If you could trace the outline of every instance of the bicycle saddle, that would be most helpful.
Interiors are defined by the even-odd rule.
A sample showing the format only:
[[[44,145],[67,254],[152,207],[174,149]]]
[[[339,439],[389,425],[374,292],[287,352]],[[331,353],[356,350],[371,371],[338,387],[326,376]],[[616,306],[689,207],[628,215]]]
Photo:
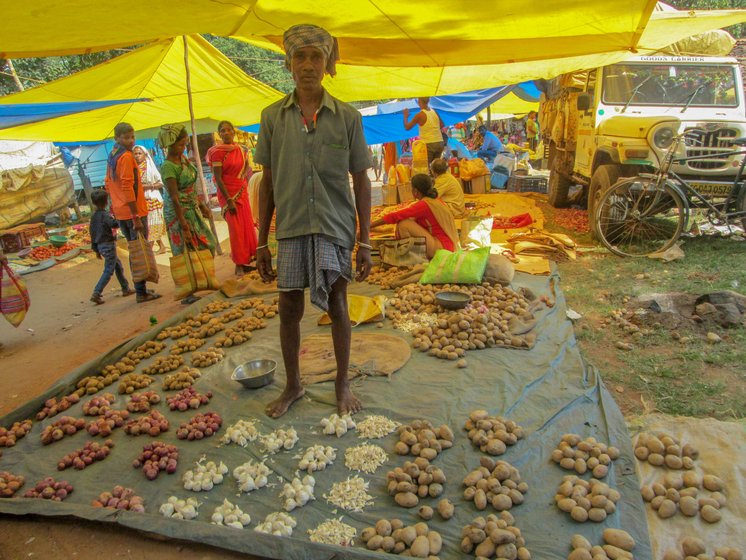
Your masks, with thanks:
[[[744,137],[740,138],[732,139],[731,142],[732,144],[740,146],[746,146],[746,137]]]

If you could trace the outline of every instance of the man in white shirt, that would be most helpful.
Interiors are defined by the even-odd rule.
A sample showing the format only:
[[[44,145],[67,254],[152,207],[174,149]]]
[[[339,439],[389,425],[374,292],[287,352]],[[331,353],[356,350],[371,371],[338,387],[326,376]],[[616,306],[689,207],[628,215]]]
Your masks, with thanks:
[[[444,126],[437,112],[429,107],[429,97],[420,97],[417,101],[421,110],[409,121],[409,111],[406,107],[403,111],[404,126],[407,131],[411,130],[415,125],[419,125],[419,137],[426,144],[427,150],[428,167],[435,158],[441,157],[444,147],[443,135],[441,130]]]

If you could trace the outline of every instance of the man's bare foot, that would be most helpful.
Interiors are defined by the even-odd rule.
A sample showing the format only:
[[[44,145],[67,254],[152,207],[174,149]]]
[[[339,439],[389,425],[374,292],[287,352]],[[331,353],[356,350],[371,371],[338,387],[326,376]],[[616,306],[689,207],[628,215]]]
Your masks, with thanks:
[[[286,413],[292,404],[306,393],[302,387],[298,389],[288,389],[286,386],[279,398],[273,401],[266,407],[265,411],[268,416],[272,418],[278,418]]]
[[[362,405],[360,401],[352,392],[348,385],[343,386],[345,387],[337,387],[336,390],[338,414],[342,415],[349,414],[354,414],[362,410]]]

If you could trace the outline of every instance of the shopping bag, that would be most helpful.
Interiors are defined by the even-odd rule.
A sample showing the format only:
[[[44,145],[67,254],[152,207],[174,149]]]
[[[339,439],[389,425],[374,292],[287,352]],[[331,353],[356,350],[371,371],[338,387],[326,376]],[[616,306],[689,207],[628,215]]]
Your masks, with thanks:
[[[0,269],[0,311],[3,315],[14,327],[18,327],[24,319],[27,312],[30,307],[30,298],[24,281],[11,270],[7,263],[3,263]]]
[[[438,250],[420,279],[420,284],[477,284],[482,282],[490,252],[489,246],[471,251],[463,250],[452,252],[445,250]]]
[[[214,258],[208,249],[196,250],[185,246],[182,254],[170,257],[170,268],[175,287],[175,299],[181,299],[201,290],[213,290],[221,288],[215,276]]]
[[[460,243],[461,247],[468,250],[491,246],[491,234],[493,222],[493,217],[475,216],[465,218],[461,220]]]
[[[152,247],[152,243],[145,239],[142,233],[138,232],[135,240],[128,241],[128,247],[130,259],[130,265],[133,282],[137,283],[142,281],[158,283],[159,279],[159,273]]]
[[[386,240],[379,246],[380,259],[383,264],[402,267],[414,265],[427,262],[426,241],[424,237],[411,237],[403,239]]]

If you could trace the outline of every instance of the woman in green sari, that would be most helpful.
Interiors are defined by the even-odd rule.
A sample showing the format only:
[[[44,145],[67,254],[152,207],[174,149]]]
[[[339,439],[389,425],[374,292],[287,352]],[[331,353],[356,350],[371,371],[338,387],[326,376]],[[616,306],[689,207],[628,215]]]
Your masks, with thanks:
[[[198,198],[196,188],[197,168],[183,155],[189,138],[186,128],[182,125],[162,125],[158,138],[166,153],[166,159],[161,168],[161,176],[166,187],[163,212],[172,253],[175,256],[183,253],[185,243],[195,250],[208,249],[214,254],[216,244],[212,232],[204,219],[209,217],[210,211],[204,202]]]

